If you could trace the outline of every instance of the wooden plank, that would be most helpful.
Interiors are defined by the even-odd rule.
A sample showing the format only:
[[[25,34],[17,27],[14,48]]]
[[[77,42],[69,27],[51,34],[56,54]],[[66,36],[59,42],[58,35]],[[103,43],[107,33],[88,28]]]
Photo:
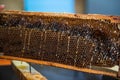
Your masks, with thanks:
[[[11,60],[1,59],[0,60],[0,66],[12,65],[11,64]]]
[[[31,66],[27,63],[25,62],[17,61],[13,60],[12,62],[12,66],[14,70],[20,78],[20,80],[47,80],[42,74],[37,71]]]
[[[25,58],[21,58],[8,56],[0,56],[0,58],[3,58],[13,60],[18,60],[28,62],[39,64],[45,65],[58,67],[63,68],[74,70],[85,72],[90,73],[104,75],[115,77],[117,77],[117,72],[119,72],[111,68],[106,68],[102,67],[98,68],[99,67],[92,67],[91,65],[91,69],[85,68],[80,68],[73,66],[61,64],[52,62],[37,60],[29,59]]]

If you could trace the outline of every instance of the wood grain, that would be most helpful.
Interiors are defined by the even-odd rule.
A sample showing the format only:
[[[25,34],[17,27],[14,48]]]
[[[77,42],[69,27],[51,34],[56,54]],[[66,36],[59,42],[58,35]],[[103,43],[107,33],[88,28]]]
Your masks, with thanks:
[[[30,67],[30,65],[29,64],[25,62],[17,61],[13,60],[15,61],[12,61],[12,66],[17,75],[18,75],[20,80],[47,80],[42,74],[35,70],[32,66]],[[31,72],[29,71],[30,69],[28,68],[32,68],[31,69]]]

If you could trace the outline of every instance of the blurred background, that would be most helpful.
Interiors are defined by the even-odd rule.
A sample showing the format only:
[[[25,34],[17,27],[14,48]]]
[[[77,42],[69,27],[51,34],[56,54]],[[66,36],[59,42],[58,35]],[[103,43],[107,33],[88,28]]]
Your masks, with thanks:
[[[0,0],[0,4],[5,4],[6,6],[6,10],[23,10],[28,11],[43,12],[60,12],[64,13],[62,12],[69,13],[84,13],[89,14],[87,13],[92,14],[99,14],[114,15],[120,15],[120,0],[59,0],[61,1],[53,0]]]
[[[98,14],[115,15],[120,15],[120,0],[0,0],[0,4],[4,4],[6,6],[5,9],[6,10],[22,10],[26,11],[43,12],[53,12],[66,13],[70,13],[93,14]],[[50,80],[116,80],[113,78],[101,75],[97,75],[75,71],[59,68],[52,67],[48,66],[44,66],[35,64],[32,64],[33,67],[40,72]],[[11,67],[6,66],[8,67],[3,66],[5,67],[0,67],[0,80],[14,80],[16,79],[15,74],[14,75],[12,71],[11,73]],[[8,77],[5,76],[7,75]]]

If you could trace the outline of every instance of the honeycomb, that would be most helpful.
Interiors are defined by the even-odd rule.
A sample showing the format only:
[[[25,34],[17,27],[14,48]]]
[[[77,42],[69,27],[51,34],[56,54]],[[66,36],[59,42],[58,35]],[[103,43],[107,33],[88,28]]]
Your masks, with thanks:
[[[91,65],[108,66],[113,66],[116,64],[119,57],[120,51],[120,45],[119,41],[120,35],[120,31],[115,23],[110,23],[109,21],[103,20],[98,19],[98,20],[91,19],[73,18],[68,17],[50,16],[33,15],[15,14],[2,14],[1,12],[0,17],[0,51],[5,53],[3,54],[5,55],[28,58],[32,59],[41,60],[59,63],[78,67],[85,67],[89,68]]]

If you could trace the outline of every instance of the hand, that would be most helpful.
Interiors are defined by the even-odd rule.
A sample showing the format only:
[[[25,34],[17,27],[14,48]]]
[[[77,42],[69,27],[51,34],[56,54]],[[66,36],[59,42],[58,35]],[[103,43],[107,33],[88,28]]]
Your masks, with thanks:
[[[5,6],[4,5],[0,5],[0,11],[2,11],[3,10]]]

